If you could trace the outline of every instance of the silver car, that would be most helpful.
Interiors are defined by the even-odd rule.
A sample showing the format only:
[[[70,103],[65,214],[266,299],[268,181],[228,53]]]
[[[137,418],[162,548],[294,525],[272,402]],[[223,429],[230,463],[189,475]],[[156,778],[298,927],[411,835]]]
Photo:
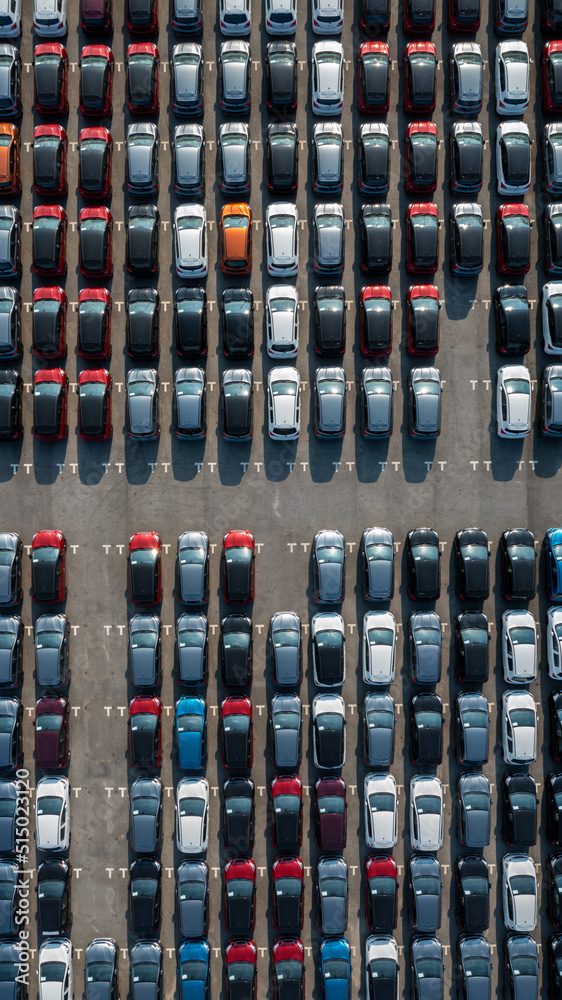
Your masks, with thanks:
[[[427,440],[438,437],[441,430],[441,402],[442,386],[439,370],[433,367],[413,368],[409,373],[408,382],[409,414],[409,432],[411,437]]]
[[[312,108],[314,115],[329,116],[341,113],[343,109],[344,93],[344,74],[345,62],[343,46],[339,42],[321,41],[314,44],[312,51],[312,71],[311,75],[312,97]]]
[[[181,205],[176,208],[174,218],[175,261],[177,275],[182,278],[193,279],[206,276],[208,272],[207,241],[207,216],[206,209],[200,205]]]
[[[129,623],[128,655],[130,675],[130,683],[135,687],[152,689],[161,682],[161,621],[159,615],[139,613],[133,616]]]
[[[128,372],[126,391],[127,425],[128,436],[138,440],[150,440],[158,437],[160,432],[158,415],[159,377],[156,369],[133,369]]]
[[[313,222],[313,237],[314,269],[318,274],[337,275],[341,273],[344,267],[345,253],[345,222],[342,204],[337,203],[325,203],[314,206],[312,224]]]
[[[209,886],[209,873],[207,864],[203,861],[195,860],[189,860],[184,862],[178,867],[176,875],[176,903],[179,932],[182,938],[194,938],[201,937],[206,934],[208,926]]]
[[[314,599],[317,603],[326,604],[334,604],[341,603],[345,596],[345,543],[343,535],[338,530],[324,529],[315,534],[312,547],[312,562]]]
[[[485,764],[488,760],[488,745],[490,717],[488,713],[488,702],[482,693],[477,691],[469,691],[458,694],[456,701],[457,755],[461,764]]]
[[[186,614],[179,616],[176,625],[175,654],[179,683],[186,685],[197,685],[206,683],[208,671],[208,625],[207,616],[200,614]]]
[[[190,123],[175,127],[173,141],[171,145],[173,159],[174,191],[180,195],[189,197],[194,196],[204,197],[205,189],[205,134],[202,126],[194,123]]]
[[[249,35],[251,31],[251,5],[250,0],[219,0],[220,29],[223,34],[230,37],[240,37]]]
[[[130,848],[138,854],[153,854],[160,849],[162,836],[162,809],[163,791],[160,777],[138,777],[131,785],[130,794]]]
[[[273,696],[271,703],[270,723],[272,754],[272,763],[278,768],[296,770],[301,764],[302,713],[301,698],[295,694],[280,694]]]
[[[539,426],[543,434],[549,436],[562,436],[562,365],[553,364],[546,367],[543,372],[542,381],[542,392],[540,422]]]
[[[386,767],[390,768],[394,760],[395,726],[396,721],[394,700],[389,693],[372,692],[366,695],[363,704],[362,718],[363,736],[363,761],[367,766]]]
[[[456,114],[465,115],[477,114],[482,108],[483,98],[483,60],[480,45],[474,42],[459,42],[452,46],[450,58],[451,111]]]
[[[315,433],[318,437],[330,439],[344,436],[346,421],[346,381],[344,369],[340,367],[323,367],[316,370],[313,389],[314,395],[314,425]]]
[[[176,436],[181,439],[193,439],[205,437],[206,431],[206,377],[204,369],[195,368],[181,368],[176,371],[174,383],[174,408]]]
[[[268,639],[269,648],[273,662],[274,679],[277,686],[296,686],[302,682],[302,646],[301,623],[299,616],[292,612],[277,612],[271,617]]]
[[[21,215],[18,209],[10,205],[0,205],[0,280],[20,276],[22,272],[21,257],[21,234],[22,224]],[[1,83],[2,46],[0,46],[0,85]],[[0,104],[1,102],[1,89],[0,91]]]
[[[127,131],[126,148],[126,178],[127,190],[133,195],[142,195],[158,192],[158,156],[159,142],[157,126],[152,123],[129,124]]]
[[[245,194],[250,191],[251,183],[251,149],[249,129],[248,125],[240,122],[234,123],[223,123],[220,127],[218,145],[220,188],[223,193],[234,194]]]
[[[361,373],[360,400],[360,424],[363,437],[376,439],[390,437],[393,429],[393,383],[391,371],[388,367],[364,368]]]
[[[270,438],[274,440],[294,440],[298,438],[300,431],[300,374],[296,368],[288,367],[270,369],[268,376],[268,413],[269,421],[268,426]]]
[[[392,532],[383,527],[372,527],[363,532],[360,551],[363,596],[365,600],[374,601],[386,601],[392,598],[394,590],[394,545]]]
[[[343,857],[325,857],[318,860],[316,888],[317,892],[318,923],[321,933],[329,935],[340,935],[346,932],[348,918],[348,898],[349,894],[348,867]]]
[[[496,50],[495,65],[496,111],[499,115],[506,116],[521,115],[528,110],[530,98],[530,62],[528,49],[525,42],[515,39],[498,43]]]
[[[272,285],[267,289],[265,303],[267,353],[269,357],[286,359],[296,357],[298,353],[299,341],[299,298],[297,288],[291,285]]]
[[[183,604],[199,604],[206,603],[209,598],[209,539],[205,532],[194,530],[181,533],[178,540],[177,557],[178,597]]]
[[[170,66],[170,73],[172,88],[172,104],[174,112],[178,115],[201,116],[204,111],[204,64],[203,51],[201,45],[191,42],[186,42],[174,46]]]
[[[312,144],[313,188],[315,193],[321,194],[340,193],[343,187],[343,154],[344,148],[343,129],[341,124],[336,122],[323,122],[314,124]]]
[[[442,642],[440,618],[436,612],[413,612],[410,616],[408,626],[410,653],[410,664],[411,678],[414,683],[437,684],[441,675],[441,646]]]

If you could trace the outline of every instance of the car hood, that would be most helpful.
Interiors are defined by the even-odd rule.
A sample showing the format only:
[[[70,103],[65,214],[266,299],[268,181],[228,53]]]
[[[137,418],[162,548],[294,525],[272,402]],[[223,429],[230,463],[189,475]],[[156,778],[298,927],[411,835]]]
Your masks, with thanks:
[[[154,846],[156,830],[156,817],[149,815],[142,815],[134,818],[134,849],[138,852],[144,852],[153,850]]]

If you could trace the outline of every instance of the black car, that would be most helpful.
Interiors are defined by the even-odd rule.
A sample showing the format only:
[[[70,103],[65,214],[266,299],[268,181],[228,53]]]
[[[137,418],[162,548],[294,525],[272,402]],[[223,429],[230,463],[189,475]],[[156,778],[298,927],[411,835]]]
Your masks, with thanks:
[[[97,135],[92,136],[90,129],[84,129],[80,135],[78,146],[78,183],[80,194],[85,198],[97,200],[111,197],[111,138],[102,134],[102,129],[96,129]]]
[[[359,300],[360,329],[361,333],[361,353],[368,357],[391,354],[393,329],[392,315],[393,305],[390,297],[370,293],[372,289],[368,286],[362,289]]]
[[[235,859],[225,865],[225,875],[222,912],[226,931],[231,934],[238,934],[248,937],[252,934],[255,923],[256,887],[255,882],[255,866],[253,860],[241,859]],[[253,880],[247,876],[253,870]],[[242,870],[237,871],[239,865]]]
[[[443,1000],[444,994],[444,979],[443,948],[441,942],[437,936],[415,934],[410,940],[410,972],[412,987],[412,997],[418,1000]]]
[[[66,686],[70,678],[69,657],[69,644],[70,624],[64,614],[45,614],[36,619],[34,640],[35,646],[35,675],[37,686],[60,690]]]
[[[57,297],[50,298],[36,297],[32,307],[32,339],[33,353],[44,359],[59,358],[66,354],[66,345],[63,331],[66,323],[67,299],[57,294]]]
[[[251,92],[251,78],[252,68],[250,46],[246,41],[239,39],[233,39],[222,43],[218,62],[219,80],[220,109],[227,114],[246,114],[250,112]]]
[[[527,291],[524,285],[504,285],[495,289],[493,298],[495,314],[496,342],[496,349],[502,354],[510,356],[528,353],[530,349],[530,307]]]
[[[0,440],[12,440],[21,438],[23,434],[22,412],[23,382],[22,376],[14,370],[0,370]]]
[[[158,940],[139,940],[133,946],[130,953],[130,969],[131,991],[132,1000],[161,1000],[163,992],[162,946]]]
[[[9,859],[1,859],[0,864],[0,935],[4,937],[18,934],[18,928],[21,922],[20,912],[21,914],[22,896],[21,890],[26,885],[25,876],[21,873],[19,863]]]
[[[550,204],[544,209],[543,216],[544,251],[544,265],[549,274],[555,275],[562,273],[562,205],[558,204]]]
[[[267,128],[266,148],[267,184],[269,190],[278,193],[284,193],[293,191],[297,188],[298,180],[298,170],[299,148],[297,125],[290,123],[272,123]]]
[[[250,778],[238,776],[228,779],[223,786],[223,803],[222,830],[225,849],[231,852],[245,854],[252,852],[254,844],[255,814],[255,798],[254,783]]]
[[[489,595],[489,563],[488,542],[486,533],[478,528],[466,528],[457,532],[455,536],[455,553],[457,576],[457,592],[459,597],[464,600],[486,600]]]
[[[429,528],[418,528],[409,532],[406,541],[406,546],[410,597],[414,600],[424,599],[429,600],[438,599],[440,594],[440,560],[439,539],[436,531]]]
[[[302,794],[297,793],[295,785],[300,789],[301,785],[299,778],[288,778],[284,777],[273,779],[271,790],[271,837],[273,846],[282,851],[299,851],[302,843],[302,825],[303,821]]]
[[[224,354],[229,358],[250,357],[254,351],[254,317],[253,294],[250,288],[246,287],[239,288],[228,288],[223,291],[221,299],[221,328]]]
[[[234,537],[230,534],[224,537],[228,543],[228,549],[223,546],[222,561],[222,569],[224,598],[229,603],[250,603],[254,597],[254,590],[255,558],[253,545],[243,543],[250,540],[247,533],[239,532],[238,535],[243,537]]]
[[[128,30],[134,34],[153,34],[157,29],[157,0],[126,0],[126,21]]]
[[[273,864],[272,895],[273,919],[276,932],[281,935],[287,935],[298,936],[302,930],[304,906],[304,881],[290,872],[290,868],[295,867],[295,862],[300,865],[300,859],[280,858]]]
[[[443,707],[441,699],[435,694],[430,692],[422,692],[412,697],[410,707],[410,752],[413,763],[419,765],[436,766],[441,764],[443,755]]]
[[[77,347],[79,356],[89,360],[100,358],[108,358],[111,354],[111,346],[109,342],[111,323],[111,298],[105,290],[91,290],[94,296],[90,298],[90,289],[86,289],[86,297],[79,299],[77,327]]]
[[[345,294],[343,286],[333,285],[335,286],[320,286],[315,288],[313,302],[314,348],[317,353],[331,356],[341,354],[345,351],[346,337],[346,315]]]
[[[547,835],[549,839],[555,846],[559,846],[562,841],[562,773],[557,772],[549,774],[546,783],[547,823]]]
[[[459,681],[482,684],[487,681],[489,672],[489,643],[488,622],[486,617],[483,613],[475,611],[459,612],[455,617],[454,622],[456,671]]]
[[[536,590],[535,577],[536,556],[533,533],[527,529],[514,529],[503,531],[500,540],[500,549],[502,573],[502,596],[508,600],[534,599]]]
[[[68,935],[71,922],[71,884],[72,868],[68,860],[48,858],[37,868],[37,906],[38,928],[41,935]]]
[[[23,760],[22,739],[22,728],[23,708],[19,698],[1,698],[0,703],[0,771],[10,771],[21,766]]]
[[[68,187],[66,177],[66,150],[67,144],[65,131],[46,130],[44,134],[34,135],[33,148],[33,184],[35,192],[44,196],[59,195],[66,196]]]
[[[393,240],[391,210],[388,204],[370,204],[362,206],[359,221],[361,256],[361,268],[364,272],[371,273],[388,272],[392,266],[392,256]]]
[[[506,843],[511,846],[526,847],[535,845],[537,837],[537,808],[538,804],[535,781],[530,774],[508,774],[503,777],[502,782],[503,817],[502,834]]]
[[[78,426],[80,437],[87,440],[108,440],[112,433],[112,428],[110,412],[111,402],[111,379],[105,371],[103,381],[95,379],[88,380],[89,376],[88,369],[81,373],[78,388]]]
[[[297,106],[297,56],[295,43],[286,41],[270,42],[267,46],[265,56],[265,69],[267,104],[268,109],[279,114],[287,114],[295,111]]]
[[[176,351],[181,358],[205,355],[207,351],[207,302],[205,289],[201,287],[181,287],[176,292],[174,302],[174,331]]]
[[[222,682],[226,687],[246,687],[252,684],[253,645],[252,628],[252,620],[244,615],[234,614],[228,616],[222,620],[219,644]]]
[[[126,228],[126,262],[129,273],[136,275],[155,274],[158,269],[159,213],[157,208],[153,205],[129,206]]]
[[[453,205],[450,212],[451,254],[450,264],[453,274],[471,276],[479,273],[483,267],[484,221],[481,206],[475,203],[462,203]]]
[[[455,863],[456,918],[461,930],[473,933],[479,933],[487,930],[489,926],[490,904],[490,887],[488,864],[483,857],[476,855],[468,855],[463,857],[459,857]]]
[[[159,351],[159,320],[160,300],[158,292],[152,288],[136,288],[130,290],[127,297],[126,318],[126,333],[127,351],[130,357],[137,358],[153,358],[157,356]]]
[[[251,370],[243,369],[230,369],[223,372],[221,379],[221,401],[222,429],[223,437],[230,440],[244,441],[252,438],[253,428],[253,382]]]
[[[548,918],[555,928],[562,926],[562,854],[554,854],[549,857],[546,863],[546,872],[545,881],[548,892],[547,899],[547,912]]]
[[[409,33],[426,33],[432,30],[435,23],[435,0],[406,0],[404,8],[405,31]]]
[[[85,1000],[119,1000],[118,971],[118,948],[116,943],[112,938],[100,938],[91,940],[86,948],[85,957]]]
[[[379,123],[362,125],[360,129],[358,154],[359,168],[359,189],[362,194],[378,196],[384,194],[388,191],[390,183],[390,158],[391,142],[388,130],[388,126]]]
[[[430,123],[410,126],[407,130],[405,145],[406,161],[406,188],[409,192],[430,193],[434,191],[437,184],[439,141],[435,127]]]
[[[20,615],[1,615],[0,620],[0,687],[15,687],[21,683],[22,677],[23,651],[23,641],[24,627]]]
[[[481,0],[449,0],[448,10],[449,8],[448,22],[449,30],[466,31],[477,31],[481,20]]]
[[[155,858],[139,858],[134,860],[130,866],[129,885],[129,923],[131,931],[138,934],[151,935],[158,934],[161,922],[161,883],[162,867],[160,861]]]
[[[360,0],[359,12],[360,16],[360,27],[369,35],[377,35],[388,28],[390,21],[391,0]]]
[[[549,971],[549,996],[550,1000],[557,1000],[562,994],[562,935],[556,935],[550,937],[547,943],[547,960]]]
[[[480,191],[483,181],[483,164],[484,138],[481,125],[476,122],[457,122],[451,127],[450,142],[450,162],[451,166],[450,181],[450,187],[453,192],[461,192],[467,194],[475,194]],[[459,3],[470,3],[470,0],[459,0]]]
[[[436,933],[441,925],[442,897],[441,891],[443,886],[441,881],[440,864],[438,860],[434,855],[426,854],[414,854],[408,860],[408,888],[410,923],[414,931],[425,933]]]
[[[439,348],[440,336],[440,315],[441,305],[438,297],[433,294],[429,295],[426,286],[410,286],[406,298],[408,338],[407,343],[407,351],[414,356],[431,356],[436,354]]]
[[[562,761],[562,691],[555,691],[550,694],[549,699],[550,735],[550,754],[556,762]]]

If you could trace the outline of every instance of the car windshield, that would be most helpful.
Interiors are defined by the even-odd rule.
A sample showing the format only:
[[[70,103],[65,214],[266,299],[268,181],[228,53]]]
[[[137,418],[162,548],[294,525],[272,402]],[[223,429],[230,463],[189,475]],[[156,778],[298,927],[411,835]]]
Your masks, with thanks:
[[[515,63],[527,63],[528,59],[526,53],[512,50],[511,50],[507,53],[506,53],[504,58],[507,65]]]
[[[16,800],[6,798],[4,799],[0,799],[0,817],[4,818],[8,818],[13,816],[15,812],[16,808]]]
[[[141,632],[135,632],[131,637],[131,646],[133,649],[140,648],[156,648],[158,637],[158,633],[151,631],[145,631]]]
[[[467,811],[488,811],[490,806],[490,800],[489,795],[483,792],[469,792],[464,794],[464,806]]]
[[[178,230],[197,230],[201,228],[203,224],[203,220],[197,216],[183,216],[176,220],[176,226]]]
[[[42,382],[37,384],[34,390],[35,395],[39,397],[57,396],[61,390],[62,387],[60,383],[56,382]],[[33,562],[39,561],[34,557]],[[53,559],[49,559],[49,561],[56,561]]]
[[[100,232],[105,230],[107,226],[107,222],[105,219],[95,218],[89,218],[82,221],[79,226],[81,232],[92,232],[96,231]]]
[[[228,881],[227,886],[227,896],[230,898],[251,898],[254,891],[254,883],[249,879],[237,879]]]
[[[196,816],[203,817],[205,810],[205,803],[203,799],[190,797],[181,800],[179,804],[180,817],[187,817]]]
[[[298,648],[300,640],[298,631],[289,630],[282,630],[274,633],[273,641],[275,648],[286,647],[288,646]]]
[[[370,645],[375,645],[392,646],[394,641],[394,635],[392,630],[387,628],[373,628],[368,630],[368,640]]]
[[[505,226],[509,229],[524,229],[528,230],[530,227],[530,222],[528,217],[524,215],[511,215],[504,219]]]
[[[317,55],[317,61],[319,65],[332,64],[340,64],[341,60],[340,56],[336,53],[327,52],[323,52]]]
[[[249,222],[248,216],[240,215],[228,215],[224,217],[223,222],[225,228],[248,228]]]
[[[343,220],[339,215],[324,214],[316,216],[316,223],[319,229],[328,228],[336,228],[343,229]]]
[[[92,398],[101,398],[105,395],[107,388],[105,384],[98,382],[90,382],[79,387],[79,399]]]
[[[515,561],[519,560],[523,561],[534,562],[535,558],[534,548],[529,545],[520,545],[513,545],[509,546],[509,552],[511,559]]]
[[[196,881],[186,881],[179,884],[179,896],[181,900],[190,901],[204,901],[206,894],[206,886],[204,882]]]
[[[248,632],[228,632],[223,639],[224,649],[249,649],[251,637]]]
[[[245,63],[249,60],[245,53],[239,52],[234,52],[230,51],[223,59],[223,63]]]
[[[369,881],[369,888],[371,895],[395,895],[397,886],[396,885],[396,880],[391,877],[385,876],[374,876]]]
[[[343,559],[343,553],[341,549],[335,546],[319,546],[317,554],[319,563],[341,563]]]
[[[151,217],[143,216],[145,217],[141,217],[133,218],[128,221],[128,226],[129,230],[143,230],[147,229],[151,227],[155,224],[155,220]]]
[[[300,726],[300,716],[295,712],[281,712],[275,713],[274,720],[274,726],[275,730],[283,729],[297,731]]]
[[[271,384],[271,389],[273,396],[286,395],[296,396],[297,392],[297,385],[291,381],[276,381]]]
[[[325,979],[340,979],[347,980],[349,973],[349,965],[345,960],[339,959],[328,959],[323,964],[323,972]]]
[[[191,564],[204,565],[206,556],[205,549],[201,547],[188,547],[190,548],[180,550],[179,559],[181,565]]]
[[[79,304],[79,315],[85,315],[89,314],[94,315],[103,315],[107,307],[104,301],[98,300],[87,300]]]
[[[13,883],[9,881],[0,881],[0,901],[13,899],[15,887]]]
[[[426,876],[415,879],[415,892],[416,896],[425,895],[433,895],[438,896],[440,892],[440,881],[438,877]]]
[[[535,724],[535,714],[533,710],[529,709],[516,709],[510,713],[510,720],[513,728],[534,728]]]
[[[464,643],[469,644],[474,644],[487,645],[488,641],[488,635],[486,630],[475,628],[462,629],[462,638]]]
[[[343,385],[338,381],[332,381],[328,379],[324,379],[318,382],[318,391],[320,395],[334,394],[335,395],[341,395],[343,391]]]
[[[159,800],[155,798],[146,796],[134,798],[133,811],[133,816],[142,815],[149,815],[156,816],[159,808]]]
[[[15,640],[15,636],[11,633],[0,633],[0,649],[5,649],[9,650],[13,647]]]
[[[0,565],[6,566],[10,566],[14,559],[14,553],[10,550],[0,550]]]
[[[181,715],[178,715],[176,722],[178,733],[202,733],[204,725],[204,720],[201,715],[193,714],[185,714]]]
[[[59,796],[41,796],[37,802],[37,813],[39,816],[44,815],[60,815],[62,809],[63,801]]]
[[[55,732],[61,729],[63,720],[61,715],[53,714],[47,714],[43,715],[38,715],[36,719],[36,732]],[[0,732],[10,732],[14,721],[6,717],[0,717]],[[2,723],[8,722],[7,727]]]
[[[132,971],[132,978],[134,983],[141,982],[149,982],[156,983],[158,979],[159,966],[155,963],[139,963],[134,965]]]
[[[128,57],[129,64],[143,65],[152,66],[154,61],[152,55],[148,53],[136,53]]]
[[[514,645],[523,644],[530,644],[534,645],[536,637],[535,630],[529,627],[517,627],[509,630],[509,636],[511,641]]]
[[[462,881],[462,886],[465,896],[484,896],[488,894],[488,882],[486,878],[480,877],[475,877],[471,876]]]
[[[221,137],[221,146],[246,146],[248,141],[246,137],[240,134],[231,134]]]
[[[107,65],[107,59],[103,57],[95,56],[88,56],[83,59],[82,65],[85,66],[99,68],[104,69]]]
[[[511,796],[511,804],[514,811],[527,810],[535,811],[536,805],[536,799],[533,793],[516,793]]]
[[[320,890],[322,897],[328,896],[344,898],[347,893],[347,880],[343,878],[326,878],[321,880],[320,885]]]
[[[328,814],[334,814],[343,815],[344,811],[345,803],[342,796],[326,795],[320,797],[318,801],[318,810],[321,815]]]
[[[225,732],[247,732],[250,724],[249,717],[245,715],[229,715],[225,721],[224,726]]]
[[[412,307],[415,312],[430,312],[436,315],[439,311],[439,301],[434,298],[419,296],[412,301]]]
[[[370,810],[375,813],[378,812],[390,812],[394,811],[395,805],[395,800],[392,793],[382,792],[370,794],[368,798]]]
[[[416,645],[439,645],[441,640],[439,630],[435,628],[415,628],[415,639]]]
[[[87,966],[86,974],[87,982],[111,982],[113,973],[113,967],[111,963],[107,962],[90,962]]]
[[[205,981],[207,974],[207,965],[205,962],[194,960],[189,960],[191,961],[182,962],[180,968],[181,978],[182,982],[189,981]]]
[[[287,298],[269,298],[269,308],[272,313],[285,312],[293,312],[295,307],[295,303],[293,299]]]
[[[298,796],[290,794],[283,794],[275,797],[274,802],[274,809],[276,814],[281,813],[297,813],[300,809],[300,799]]]
[[[530,382],[524,379],[507,379],[504,384],[505,386],[505,390],[508,395],[520,393],[521,394],[530,395],[531,389]]]
[[[417,811],[420,815],[430,814],[437,815],[441,813],[441,801],[439,797],[435,795],[421,795],[416,798],[415,802]]]
[[[487,728],[488,721],[488,717],[486,712],[482,710],[471,710],[463,712],[462,717],[464,727],[468,729],[471,728]]]
[[[176,383],[176,394],[178,397],[187,396],[197,396],[201,394],[203,387],[199,381],[178,381]]]
[[[438,549],[436,545],[419,544],[412,546],[412,555],[416,561],[424,559],[436,562],[438,561],[439,555]]]
[[[317,724],[319,731],[323,732],[327,730],[340,730],[343,724],[343,720],[341,716],[335,713],[326,712],[320,714]]]
[[[482,544],[476,544],[472,543],[467,545],[461,546],[461,551],[464,558],[468,560],[485,561],[488,559],[488,551],[486,546]]]
[[[251,391],[250,386],[246,383],[237,382],[235,383],[232,382],[225,385],[224,390],[225,397],[245,396],[249,396]]]
[[[154,384],[142,381],[129,383],[128,392],[130,397],[143,396],[149,396],[153,394],[154,390]],[[133,564],[144,561],[147,562],[152,560],[149,559],[141,560],[138,557]],[[131,556],[132,562],[133,560],[133,556]]]
[[[51,961],[53,962],[43,962],[40,966],[40,982],[45,983],[52,983],[56,982],[63,983],[67,970],[67,965],[63,962]]]
[[[131,728],[133,732],[140,731],[147,731],[149,732],[155,730],[158,720],[156,715],[146,713],[148,714],[139,714],[131,716]]]
[[[421,958],[416,964],[416,969],[419,979],[435,978],[440,979],[442,976],[442,964],[438,959],[428,958]]]
[[[141,146],[152,146],[154,142],[153,137],[148,135],[136,135],[131,137],[128,141],[128,145]]]
[[[41,313],[54,314],[58,313],[61,308],[61,302],[57,299],[52,299],[42,298],[33,303],[33,313]],[[7,313],[11,311],[12,304],[8,302],[2,304],[0,307],[0,312],[4,312]]]
[[[394,718],[391,711],[372,711],[367,713],[367,722],[369,729],[392,729],[394,724]]]
[[[252,806],[252,800],[248,797],[233,797],[228,799],[228,803],[226,807],[227,816],[228,815],[235,813],[239,815],[250,815]]]
[[[234,962],[228,965],[228,975],[229,981],[240,982],[252,982],[254,975],[254,965],[248,962]]]
[[[415,391],[417,395],[440,395],[440,386],[439,382],[432,380],[416,380],[415,385]],[[431,558],[438,558],[436,556]]]
[[[299,961],[295,960],[285,960],[276,963],[275,969],[276,975],[278,980],[286,981],[287,980],[301,980],[303,973],[303,967]]]
[[[521,976],[538,977],[538,962],[533,956],[515,956],[512,962],[513,973],[515,977]]]
[[[421,729],[426,728],[440,729],[442,724],[442,717],[438,712],[428,711],[424,711],[416,714],[416,719],[417,727]]]
[[[106,142],[104,140],[94,139],[85,139],[80,144],[80,150],[96,150],[102,152],[106,150],[107,146]]]
[[[293,216],[285,215],[276,215],[270,216],[269,223],[271,229],[293,227],[295,220]]]
[[[154,550],[150,549],[137,549],[132,551],[130,557],[132,566],[141,565],[151,565],[154,561]]]
[[[392,562],[393,554],[392,546],[385,544],[371,544],[366,546],[366,551],[368,559],[371,560],[380,559]],[[378,383],[376,384],[386,386],[386,383]],[[390,385],[387,386],[390,390]]]
[[[47,880],[38,884],[38,899],[62,899],[65,888],[65,883],[60,880]]]
[[[510,879],[510,885],[513,896],[524,895],[534,895],[536,890],[535,878],[527,875],[516,875]]]

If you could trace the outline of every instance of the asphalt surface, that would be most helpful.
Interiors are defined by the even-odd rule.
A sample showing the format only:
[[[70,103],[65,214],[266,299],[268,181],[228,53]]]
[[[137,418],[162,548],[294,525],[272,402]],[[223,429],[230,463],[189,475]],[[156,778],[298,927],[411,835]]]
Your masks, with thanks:
[[[309,385],[318,362],[311,344],[309,303],[316,283],[310,262],[308,221],[314,204],[306,145],[313,127],[307,67],[314,38],[302,2],[296,38],[299,61],[298,125],[301,148],[297,202],[301,222],[299,292],[302,305],[298,365],[303,381],[301,439],[295,444],[272,443],[267,436],[263,386],[270,366],[261,335],[267,279],[261,222],[268,202],[262,144],[269,121],[260,66],[267,40],[259,7],[254,6],[252,34],[252,207],[255,224],[252,287],[256,301],[255,430],[251,445],[225,443],[217,429],[218,377],[225,364],[219,343],[216,303],[226,283],[217,262],[216,226],[209,226],[209,278],[208,433],[204,443],[181,444],[171,433],[171,386],[178,361],[172,345],[172,303],[175,287],[170,222],[177,202],[171,187],[170,133],[177,122],[169,109],[169,59],[174,42],[165,2],[160,6],[160,115],[160,195],[161,398],[159,443],[137,444],[124,437],[125,295],[133,283],[124,270],[126,210],[124,136],[130,118],[125,109],[124,53],[129,42],[122,3],[115,2],[112,44],[116,65],[111,129],[114,142],[112,214],[114,219],[113,336],[114,434],[111,444],[87,445],[76,434],[76,396],[71,392],[68,442],[54,445],[33,441],[30,385],[33,369],[29,304],[36,281],[31,272],[32,165],[29,148],[34,128],[31,14],[26,4],[22,44],[23,72],[22,167],[24,346],[24,443],[1,448],[2,530],[18,531],[27,545],[38,528],[60,528],[68,538],[68,615],[75,632],[71,639],[71,802],[75,993],[82,991],[84,950],[91,937],[110,934],[121,946],[121,996],[128,991],[126,948],[131,944],[127,915],[128,817],[127,700],[126,626],[128,615],[126,560],[128,538],[136,530],[158,530],[164,542],[163,659],[164,908],[165,995],[177,990],[174,950],[178,943],[174,907],[174,788],[179,776],[172,759],[174,621],[179,611],[173,587],[177,535],[190,527],[207,531],[214,549],[211,562],[208,780],[212,789],[210,831],[212,996],[223,990],[221,951],[227,942],[221,919],[220,870],[226,859],[221,840],[219,788],[225,778],[220,760],[217,707],[223,694],[217,672],[218,623],[226,610],[218,587],[221,536],[231,528],[251,528],[257,540],[253,701],[256,820],[258,994],[271,991],[270,949],[274,939],[267,879],[274,855],[269,836],[267,786],[273,774],[265,726],[272,679],[266,675],[265,642],[269,617],[277,610],[295,610],[307,624],[314,612],[309,565],[313,532],[326,526],[341,529],[347,544],[347,595],[342,611],[347,627],[347,759],[343,772],[348,788],[349,939],[354,953],[353,996],[364,995],[363,865],[366,858],[361,795],[364,773],[358,739],[359,709],[365,693],[359,664],[358,631],[366,608],[357,585],[358,545],[363,529],[376,523],[392,530],[398,547],[395,597],[389,606],[401,624],[414,608],[405,588],[404,540],[409,528],[434,526],[443,544],[441,598],[435,603],[444,627],[444,670],[437,690],[446,706],[445,754],[437,773],[446,786],[445,842],[441,852],[446,995],[456,992],[455,951],[457,936],[451,866],[459,853],[453,791],[458,772],[451,707],[460,687],[454,678],[450,623],[461,606],[455,595],[452,544],[457,529],[476,524],[489,533],[493,587],[483,609],[491,620],[491,675],[484,689],[492,710],[489,763],[483,768],[493,785],[493,839],[484,853],[492,872],[491,942],[494,991],[503,990],[501,891],[497,875],[503,853],[499,785],[504,771],[498,708],[504,687],[497,625],[506,606],[499,593],[498,539],[507,527],[528,526],[541,546],[545,530],[560,522],[560,444],[534,432],[521,444],[497,439],[493,379],[502,359],[495,353],[491,297],[503,280],[495,272],[495,235],[487,222],[484,269],[478,280],[454,279],[448,267],[449,242],[444,221],[440,232],[441,347],[436,361],[444,381],[442,434],[436,443],[414,444],[408,435],[404,388],[413,359],[406,354],[403,302],[411,279],[405,272],[403,135],[410,117],[403,114],[402,6],[394,8],[388,38],[393,60],[391,108],[387,118],[394,144],[390,203],[396,224],[390,285],[395,302],[392,371],[396,381],[394,434],[387,444],[364,443],[358,431],[355,384],[365,363],[359,354],[355,304],[364,279],[359,272],[356,221],[361,201],[356,190],[357,92],[355,58],[360,41],[357,6],[348,1],[342,39],[346,55],[344,130],[346,146],[343,204],[347,221],[345,287],[348,303],[345,369],[349,383],[346,436],[341,443],[318,442],[312,433]],[[401,949],[401,992],[410,993],[407,951],[411,935],[406,902],[404,865],[411,852],[407,815],[407,790],[412,773],[405,722],[412,690],[400,630],[394,696],[398,713],[394,774],[400,786],[400,837],[394,853],[400,868],[400,908],[396,937]],[[78,112],[78,60],[83,38],[76,3],[69,8],[70,113],[65,123],[69,135],[68,274],[65,284],[71,304],[86,284],[77,270],[77,137],[85,125]],[[218,105],[216,62],[221,39],[214,5],[205,1],[203,44],[205,56],[206,208],[212,223],[224,201],[216,182],[216,139],[222,118]],[[305,831],[301,856],[307,868],[303,939],[306,949],[307,994],[319,996],[317,928],[312,886],[318,853],[310,820],[314,771],[307,714],[300,774],[305,786]],[[491,140],[497,125],[491,69],[494,57],[493,4],[485,4],[479,40],[485,59],[485,108],[479,116],[487,139],[484,186],[479,199],[488,221],[498,206]],[[437,201],[443,221],[453,202],[449,190],[447,58],[455,38],[446,29],[446,4],[439,2],[434,40],[440,61],[436,121],[441,142]],[[29,627],[42,609],[31,605],[27,562],[24,575],[25,667],[25,760],[33,775],[33,647]],[[538,292],[546,277],[538,259],[539,222],[532,230],[532,268],[525,281],[532,303],[532,349],[526,360],[533,379],[539,379],[545,364],[537,312]],[[540,709],[539,758],[530,770],[542,790],[553,763],[548,752],[546,649],[541,635],[539,679],[531,688]],[[543,42],[537,20],[524,35],[533,58],[531,107],[525,118],[536,141],[544,124],[535,79]],[[75,353],[75,313],[70,305],[67,371],[74,385],[83,364]],[[541,555],[539,597],[529,605],[543,630],[548,603],[544,593],[545,565]],[[537,220],[543,216],[539,166],[526,202]],[[308,644],[301,698],[307,707],[315,695]],[[545,838],[543,809],[540,840],[531,852],[539,870],[552,850]],[[536,939],[543,947],[551,931],[542,894]]]

